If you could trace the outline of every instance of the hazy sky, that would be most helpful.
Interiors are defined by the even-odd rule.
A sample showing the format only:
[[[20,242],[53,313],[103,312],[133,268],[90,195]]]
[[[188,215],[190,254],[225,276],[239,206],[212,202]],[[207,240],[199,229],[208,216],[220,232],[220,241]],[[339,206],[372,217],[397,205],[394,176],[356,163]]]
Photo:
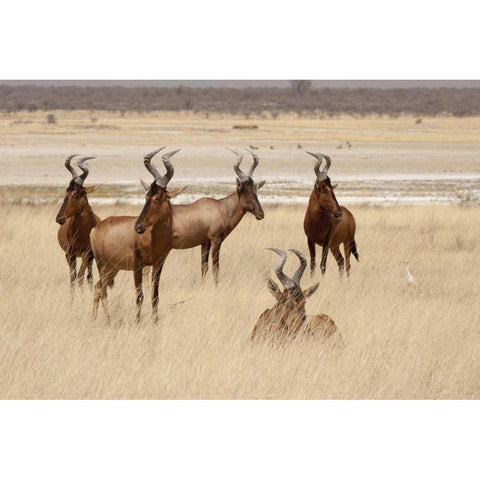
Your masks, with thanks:
[[[190,87],[225,87],[236,88],[259,87],[269,87],[288,88],[290,85],[288,80],[0,80],[0,84],[16,85],[21,84],[48,85],[54,85],[58,86],[65,85],[90,86],[100,85],[109,86],[117,85],[127,87],[143,86],[160,87],[174,87],[182,85]],[[433,88],[442,87],[465,88],[480,88],[480,80],[313,80],[313,88],[320,88],[324,87],[333,88],[413,88],[418,87]]]

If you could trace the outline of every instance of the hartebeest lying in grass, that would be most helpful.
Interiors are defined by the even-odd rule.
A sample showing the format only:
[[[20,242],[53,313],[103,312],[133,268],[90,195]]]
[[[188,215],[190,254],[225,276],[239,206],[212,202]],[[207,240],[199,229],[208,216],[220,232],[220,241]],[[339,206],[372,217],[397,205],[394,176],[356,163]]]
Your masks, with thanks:
[[[252,175],[259,162],[258,156],[250,151],[253,157],[253,163],[247,175],[239,168],[243,157],[236,152],[232,151],[238,157],[234,166],[234,170],[237,176],[237,188],[235,192],[218,200],[206,197],[187,205],[173,205],[173,249],[188,249],[201,245],[201,269],[202,279],[207,274],[210,249],[212,253],[213,273],[214,282],[218,285],[220,248],[225,239],[239,223],[247,211],[252,213],[258,221],[264,218],[264,213],[257,196],[258,190],[265,184],[264,180],[255,185]],[[145,189],[149,187],[142,182]]]
[[[334,192],[336,185],[332,186],[330,179],[327,174],[331,164],[330,157],[317,153],[306,152],[316,158],[314,169],[316,176],[315,185],[310,197],[304,221],[304,230],[307,237],[311,263],[310,271],[312,276],[315,271],[316,243],[322,247],[321,272],[325,274],[327,257],[329,248],[337,261],[340,276],[343,276],[344,264],[346,264],[347,277],[350,272],[350,256],[351,252],[359,260],[355,239],[356,224],[353,214],[345,207],[339,205]],[[345,262],[340,252],[340,243],[344,244]],[[320,171],[321,161],[325,159],[325,167]]]
[[[165,260],[172,247],[173,232],[172,227],[172,208],[169,200],[179,194],[184,189],[169,192],[166,188],[174,173],[174,169],[169,159],[180,150],[165,154],[162,159],[166,169],[166,175],[161,176],[157,169],[151,164],[151,158],[164,147],[150,153],[144,157],[144,165],[154,178],[146,194],[146,202],[139,217],[123,216],[109,217],[97,225],[92,231],[90,237],[93,250],[100,274],[100,279],[95,288],[94,299],[94,318],[97,314],[100,298],[109,322],[110,320],[107,301],[107,286],[113,286],[114,278],[120,270],[134,270],[134,277],[137,309],[136,320],[140,322],[141,306],[143,302],[142,281],[142,270],[144,266],[152,266],[152,306],[154,321],[158,321],[158,291],[160,276]]]
[[[284,288],[282,292],[273,280],[268,279],[268,289],[275,298],[277,302],[273,307],[263,312],[253,330],[251,340],[259,340],[283,341],[300,335],[309,337],[314,336],[322,340],[333,338],[341,342],[341,337],[333,320],[327,315],[323,314],[307,316],[305,309],[306,299],[312,295],[318,288],[318,283],[305,290],[301,289],[300,284],[301,278],[307,266],[307,260],[301,252],[293,249],[289,250],[296,254],[301,264],[291,279],[282,271],[287,258],[286,252],[275,248],[269,248],[280,256],[280,260],[275,269],[276,274]]]
[[[71,165],[71,161],[76,155],[70,155],[65,161],[65,166],[72,175],[72,179],[68,185],[63,203],[56,217],[56,222],[61,225],[58,231],[58,241],[65,254],[70,270],[71,295],[74,291],[76,278],[82,287],[85,270],[88,269],[87,278],[88,284],[93,285],[92,267],[93,255],[91,248],[89,235],[91,231],[101,219],[93,213],[88,201],[87,194],[95,190],[96,186],[83,187],[84,182],[88,175],[89,171],[84,162],[95,157],[84,157],[78,160],[77,166],[84,172],[79,176]],[[77,276],[76,265],[77,256],[83,260]]]

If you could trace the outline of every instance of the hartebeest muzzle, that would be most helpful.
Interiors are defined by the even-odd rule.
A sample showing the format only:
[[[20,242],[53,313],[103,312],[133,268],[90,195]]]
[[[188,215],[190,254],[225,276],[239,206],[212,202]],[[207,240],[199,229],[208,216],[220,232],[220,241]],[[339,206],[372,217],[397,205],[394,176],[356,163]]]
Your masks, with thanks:
[[[58,213],[57,214],[56,218],[56,222],[61,225],[63,225],[64,224],[66,220],[64,216],[64,211],[66,207],[68,200],[66,196]]]
[[[342,216],[342,211],[334,193],[332,189],[332,193],[337,209],[333,214],[333,215],[336,219],[340,219]]]
[[[146,228],[144,226],[137,224],[135,224],[135,231],[139,234],[143,234],[145,232]]]
[[[144,223],[144,219],[150,207],[150,200],[147,200],[147,201],[142,210],[134,226],[135,231],[139,234],[143,234],[145,232],[146,228],[146,226],[142,223]]]
[[[262,220],[264,217],[264,212],[262,208],[260,206],[260,209],[255,212],[255,218],[258,220]]]

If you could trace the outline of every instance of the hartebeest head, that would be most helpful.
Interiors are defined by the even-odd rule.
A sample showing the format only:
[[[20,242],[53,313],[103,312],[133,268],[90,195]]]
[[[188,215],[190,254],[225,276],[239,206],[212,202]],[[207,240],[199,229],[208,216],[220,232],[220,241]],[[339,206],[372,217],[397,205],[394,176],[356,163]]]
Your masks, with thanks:
[[[311,155],[316,159],[316,163],[314,167],[314,171],[316,175],[316,179],[314,187],[314,193],[317,199],[319,207],[329,212],[334,217],[338,219],[342,218],[342,213],[334,192],[336,185],[332,185],[330,179],[327,174],[331,164],[331,160],[329,156],[318,153],[306,152]],[[322,170],[320,168],[323,160],[325,160],[325,165]]]
[[[318,283],[305,290],[300,289],[300,281],[307,265],[307,261],[302,253],[294,249],[289,249],[300,259],[300,265],[294,275],[290,278],[282,271],[287,258],[287,252],[274,248],[268,248],[280,256],[280,260],[275,269],[278,278],[284,287],[282,292],[273,280],[268,279],[268,288],[277,301],[275,305],[261,314],[252,332],[251,339],[254,340],[259,338],[284,341],[288,338],[293,338],[300,333],[317,336],[326,340],[338,331],[335,324],[328,315],[322,314],[307,317],[305,309],[306,299],[312,295],[318,288]]]
[[[170,199],[175,197],[184,190],[183,188],[173,191],[167,191],[167,186],[174,174],[174,169],[170,159],[173,155],[179,152],[180,150],[173,151],[163,155],[162,160],[166,169],[166,174],[162,176],[155,167],[151,163],[151,158],[166,147],[162,147],[148,154],[144,158],[144,164],[146,168],[152,175],[155,178],[150,187],[144,186],[146,189],[146,201],[144,206],[140,215],[135,223],[135,231],[140,234],[144,233],[146,229],[155,224],[165,211],[166,208],[170,208]]]
[[[312,295],[317,290],[319,283],[312,286],[305,290],[302,290],[300,284],[301,278],[307,266],[307,261],[304,255],[300,251],[293,249],[289,249],[300,259],[300,265],[294,275],[290,278],[282,271],[287,258],[287,253],[282,250],[274,248],[268,248],[280,256],[280,260],[275,269],[276,274],[284,289],[281,291],[277,284],[270,278],[267,284],[270,292],[277,301],[277,305],[283,307],[283,310],[291,316],[300,315],[298,316],[305,317],[305,307],[306,299]]]
[[[243,156],[233,150],[228,149],[231,151],[237,156],[237,160],[234,165],[234,170],[237,176],[237,192],[239,196],[240,204],[244,211],[252,213],[258,221],[264,218],[264,212],[258,199],[257,192],[266,183],[263,180],[256,185],[252,177],[255,168],[259,165],[259,158],[255,153],[247,149],[251,154],[253,158],[253,163],[247,176],[240,168],[240,165],[243,159]]]
[[[56,222],[61,225],[64,224],[67,218],[83,213],[85,209],[89,207],[88,203],[87,194],[91,192],[97,188],[97,186],[84,187],[83,184],[88,175],[89,171],[84,162],[96,158],[94,157],[84,157],[79,159],[76,166],[81,169],[83,173],[80,176],[71,165],[71,161],[77,154],[74,155],[70,155],[65,161],[65,166],[72,175],[72,179],[67,187],[64,200],[56,217]]]

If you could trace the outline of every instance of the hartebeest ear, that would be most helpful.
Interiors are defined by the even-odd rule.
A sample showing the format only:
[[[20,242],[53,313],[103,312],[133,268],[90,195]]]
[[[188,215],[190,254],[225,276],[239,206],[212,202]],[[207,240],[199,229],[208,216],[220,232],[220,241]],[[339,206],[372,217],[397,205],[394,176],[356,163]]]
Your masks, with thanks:
[[[148,191],[150,187],[147,183],[142,180],[144,179],[140,179],[141,186],[142,186],[146,193],[147,191],[148,193]]]
[[[267,286],[270,293],[274,296],[277,301],[279,300],[281,296],[281,292],[279,288],[275,282],[271,279],[268,279]]]
[[[183,192],[184,190],[188,188],[188,185],[182,188],[166,192],[169,199],[175,198],[177,196]]]
[[[316,284],[310,287],[302,292],[304,297],[307,298],[314,294],[318,288],[319,287],[319,283]]]
[[[256,191],[257,191],[264,186],[265,182],[266,181],[261,181],[257,184],[256,185]]]
[[[97,189],[98,188],[102,186],[100,185],[90,185],[92,186],[84,187],[83,187],[86,192],[86,193],[90,193]]]
[[[336,189],[338,185],[339,184],[334,184],[334,186],[333,184],[331,188],[333,189]]]

